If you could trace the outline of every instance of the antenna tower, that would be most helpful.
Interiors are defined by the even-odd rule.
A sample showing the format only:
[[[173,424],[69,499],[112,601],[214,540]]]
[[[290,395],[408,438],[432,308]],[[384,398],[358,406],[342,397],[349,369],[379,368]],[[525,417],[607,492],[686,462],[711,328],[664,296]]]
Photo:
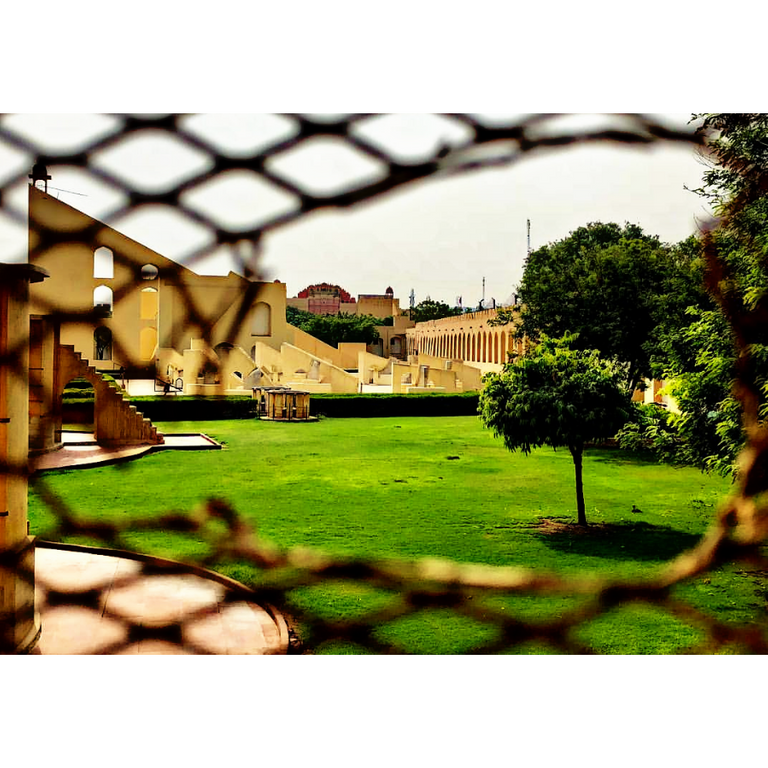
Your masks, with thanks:
[[[531,242],[530,238],[531,224],[530,219],[527,219],[527,257],[529,257],[531,253]]]

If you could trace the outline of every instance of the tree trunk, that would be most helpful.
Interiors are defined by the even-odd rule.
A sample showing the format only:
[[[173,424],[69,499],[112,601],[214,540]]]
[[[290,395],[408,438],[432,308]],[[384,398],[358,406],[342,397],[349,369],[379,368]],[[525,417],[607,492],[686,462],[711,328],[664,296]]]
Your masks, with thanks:
[[[577,514],[578,524],[586,527],[587,524],[583,491],[582,462],[583,454],[583,444],[576,446],[568,446],[573,458],[575,469],[577,508]]]

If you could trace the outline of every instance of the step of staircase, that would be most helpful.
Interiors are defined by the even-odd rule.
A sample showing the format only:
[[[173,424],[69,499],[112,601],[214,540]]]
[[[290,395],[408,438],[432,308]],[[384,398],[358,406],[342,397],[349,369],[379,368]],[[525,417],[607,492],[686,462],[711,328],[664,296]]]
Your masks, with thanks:
[[[151,421],[140,412],[135,405],[131,404],[120,390],[110,382],[106,381],[100,373],[83,359],[81,353],[74,349],[74,345],[60,345],[60,350],[64,356],[69,355],[74,363],[78,374],[89,381],[93,386],[97,404],[101,400],[102,405],[115,407],[124,415],[124,423],[117,427],[118,435],[108,435],[103,437],[104,441],[112,444],[123,441],[127,444],[145,443],[160,444],[164,442],[162,435],[158,433]],[[97,436],[99,432],[97,412]]]

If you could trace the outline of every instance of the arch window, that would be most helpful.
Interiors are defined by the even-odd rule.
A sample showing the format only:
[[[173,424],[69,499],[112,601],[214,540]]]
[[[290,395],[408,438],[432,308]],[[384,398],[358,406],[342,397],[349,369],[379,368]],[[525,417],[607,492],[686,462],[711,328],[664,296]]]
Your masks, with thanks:
[[[157,278],[159,271],[155,265],[147,264],[141,267],[141,278],[144,280],[153,280]]]
[[[112,360],[112,333],[110,329],[106,327],[100,326],[94,332],[94,360]]]
[[[149,287],[141,289],[140,312],[140,319],[145,320],[151,320],[155,319],[158,313],[159,299],[159,294],[156,288]]]
[[[254,305],[251,324],[251,335],[256,336],[271,336],[271,309],[270,305],[264,302],[258,302]]]
[[[105,308],[111,311],[113,303],[113,294],[112,289],[104,285],[99,285],[94,289],[93,296],[93,307]]]
[[[112,279],[114,276],[114,264],[113,253],[109,248],[103,247],[99,247],[94,252],[93,277],[99,279]]]

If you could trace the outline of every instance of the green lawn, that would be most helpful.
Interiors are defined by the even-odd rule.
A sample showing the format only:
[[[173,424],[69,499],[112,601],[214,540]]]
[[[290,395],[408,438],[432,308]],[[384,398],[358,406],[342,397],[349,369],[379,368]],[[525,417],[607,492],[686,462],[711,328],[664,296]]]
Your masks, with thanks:
[[[561,572],[637,577],[694,544],[707,526],[718,500],[728,491],[728,481],[689,469],[675,469],[636,459],[612,450],[588,450],[583,466],[588,520],[612,525],[610,533],[542,533],[538,528],[540,517],[574,519],[573,465],[568,451],[538,450],[528,457],[510,454],[474,417],[437,418],[343,419],[304,424],[234,421],[158,424],[162,431],[203,431],[225,444],[223,452],[161,452],[121,466],[53,473],[43,478],[74,510],[93,519],[122,520],[150,517],[168,510],[191,511],[210,496],[224,497],[257,528],[260,535],[282,548],[306,546],[337,554],[379,558],[437,556],[465,562],[525,566]],[[614,653],[673,653],[697,640],[696,632],[654,608],[624,608],[580,629],[579,636],[600,651]],[[723,619],[742,623],[763,619],[765,603],[763,577],[731,568],[677,589],[688,600]],[[489,630],[458,617],[432,610],[382,627],[380,636],[404,650],[426,653],[462,652],[471,649],[473,637]],[[358,587],[327,586],[295,591],[294,603],[331,617],[350,616],[370,609],[390,599]],[[178,559],[198,553],[200,546],[186,537],[158,532],[135,537],[137,549]],[[575,599],[521,597],[504,600],[504,609],[532,619],[553,618]],[[31,532],[44,535],[53,518],[33,490],[30,496]],[[259,577],[246,565],[221,566],[230,575],[253,584]]]

